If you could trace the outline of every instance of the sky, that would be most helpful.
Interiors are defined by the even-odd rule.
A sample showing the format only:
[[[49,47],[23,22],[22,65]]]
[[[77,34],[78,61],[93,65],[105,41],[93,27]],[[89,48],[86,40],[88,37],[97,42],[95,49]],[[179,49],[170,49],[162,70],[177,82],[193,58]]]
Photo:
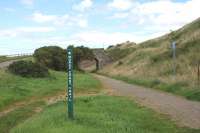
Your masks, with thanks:
[[[69,45],[73,44],[73,45],[78,46],[82,45],[93,48],[108,47],[108,46],[127,41],[132,41],[138,43],[166,34],[171,30],[175,30],[192,21],[200,17],[200,0],[0,0],[0,55],[6,55],[24,53],[32,53],[35,49],[43,46],[56,45],[65,48]]]

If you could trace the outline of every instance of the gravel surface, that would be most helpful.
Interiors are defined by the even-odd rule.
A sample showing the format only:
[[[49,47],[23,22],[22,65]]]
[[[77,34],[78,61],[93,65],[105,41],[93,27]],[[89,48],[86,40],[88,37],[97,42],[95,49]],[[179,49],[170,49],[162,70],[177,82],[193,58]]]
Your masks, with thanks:
[[[179,96],[178,96],[157,90],[142,87],[126,83],[122,81],[117,80],[102,76],[98,75],[93,75],[101,81],[106,88],[108,88],[113,89],[113,93],[117,95],[128,96],[132,97],[140,104],[150,108],[159,113],[168,115],[168,116],[180,126],[188,127],[193,128],[199,129],[200,127],[200,102],[190,101]]]
[[[18,60],[10,60],[12,61],[7,61],[0,63],[0,69],[8,67],[9,65]]]

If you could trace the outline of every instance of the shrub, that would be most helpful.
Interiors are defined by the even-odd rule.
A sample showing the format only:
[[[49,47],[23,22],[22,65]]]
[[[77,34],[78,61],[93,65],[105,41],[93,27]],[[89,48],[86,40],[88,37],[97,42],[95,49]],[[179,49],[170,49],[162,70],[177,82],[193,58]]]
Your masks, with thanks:
[[[48,69],[40,64],[31,62],[32,61],[19,61],[15,62],[10,65],[9,65],[8,69],[11,73],[22,76],[23,77],[47,77],[49,74]]]
[[[67,54],[66,50],[61,48],[57,46],[50,46],[46,47],[42,47],[36,50],[35,49],[34,56],[37,62],[51,69],[58,71],[65,71],[67,68],[66,59],[67,61]],[[79,62],[82,60],[93,60],[94,58],[94,56],[92,50],[86,47],[81,46],[79,47],[68,46],[73,48],[73,55],[74,69],[80,70],[78,66]]]
[[[38,49],[36,49],[34,53],[34,58],[35,56],[36,62],[37,62],[45,66],[54,70],[61,71],[66,70],[66,50],[63,49],[59,47],[55,46],[49,46],[47,47],[42,47]]]

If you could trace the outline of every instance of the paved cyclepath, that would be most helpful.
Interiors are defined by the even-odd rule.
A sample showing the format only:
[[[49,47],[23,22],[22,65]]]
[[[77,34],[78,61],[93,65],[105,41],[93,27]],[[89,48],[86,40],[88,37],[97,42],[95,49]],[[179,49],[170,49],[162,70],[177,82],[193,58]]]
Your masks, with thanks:
[[[169,93],[147,88],[141,87],[134,85],[126,83],[122,81],[117,80],[103,76],[99,75],[94,75],[95,77],[101,81],[103,85],[107,88],[113,89],[113,93],[118,95],[127,96],[133,97],[136,101],[145,106],[151,108],[156,111],[162,114],[166,114],[167,115],[180,126],[182,126],[199,129],[200,127],[200,102],[191,101],[181,97]]]

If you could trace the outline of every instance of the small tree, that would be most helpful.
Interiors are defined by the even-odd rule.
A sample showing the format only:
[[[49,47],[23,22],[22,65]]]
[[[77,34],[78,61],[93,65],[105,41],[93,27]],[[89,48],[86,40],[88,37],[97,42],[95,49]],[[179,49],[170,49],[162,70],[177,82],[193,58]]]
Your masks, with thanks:
[[[36,62],[37,62],[54,70],[61,71],[66,70],[66,50],[63,49],[57,46],[49,46],[47,47],[42,47],[38,49],[36,49],[34,53],[34,58],[35,56]]]

